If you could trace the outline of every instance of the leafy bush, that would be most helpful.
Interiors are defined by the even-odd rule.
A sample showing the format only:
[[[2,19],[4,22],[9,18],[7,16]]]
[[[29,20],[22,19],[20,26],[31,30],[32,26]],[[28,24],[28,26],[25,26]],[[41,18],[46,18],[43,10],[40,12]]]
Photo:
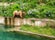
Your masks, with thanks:
[[[4,2],[14,2],[15,1],[15,3],[6,7],[2,6],[0,8],[0,15],[3,16],[9,16],[10,17],[14,15],[12,14],[14,10],[24,10],[26,13],[25,18],[34,18],[32,17],[37,18],[51,18],[55,19],[55,0],[41,0],[43,1],[37,0],[38,1],[34,0],[31,0],[33,1],[29,0],[28,1],[22,0],[24,1],[21,0],[17,1],[19,0],[4,0]],[[0,1],[2,2],[3,0]],[[41,3],[41,4],[40,5],[40,3]]]

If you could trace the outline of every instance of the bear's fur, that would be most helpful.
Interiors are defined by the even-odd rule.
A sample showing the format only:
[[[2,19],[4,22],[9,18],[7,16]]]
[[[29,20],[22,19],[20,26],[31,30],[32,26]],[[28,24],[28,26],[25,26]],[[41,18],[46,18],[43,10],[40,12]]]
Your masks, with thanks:
[[[23,18],[25,14],[26,13],[20,10],[20,11],[15,10],[13,13],[13,17]]]

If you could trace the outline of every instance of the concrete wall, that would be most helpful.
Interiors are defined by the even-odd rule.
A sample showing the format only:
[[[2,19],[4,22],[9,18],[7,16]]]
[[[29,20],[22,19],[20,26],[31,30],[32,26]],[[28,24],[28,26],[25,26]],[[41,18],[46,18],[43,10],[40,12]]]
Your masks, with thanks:
[[[4,17],[0,17],[0,24],[4,24],[5,23],[4,20],[5,20]]]
[[[14,18],[7,18],[6,21],[4,17],[0,17],[0,24],[13,25],[18,26],[28,24],[28,25],[37,26],[42,26],[40,27],[46,26],[49,21],[50,26],[52,24],[50,23],[55,23],[55,21],[54,20],[44,19],[31,19],[32,18],[26,19]],[[33,22],[32,20],[33,20],[35,21]]]

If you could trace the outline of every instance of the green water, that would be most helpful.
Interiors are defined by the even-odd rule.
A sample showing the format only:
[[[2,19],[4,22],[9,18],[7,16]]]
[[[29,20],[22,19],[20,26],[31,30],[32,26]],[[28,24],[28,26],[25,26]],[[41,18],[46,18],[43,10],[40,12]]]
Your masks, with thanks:
[[[5,26],[4,25],[0,25],[0,40],[55,40],[55,39],[48,39],[47,37],[47,39],[43,37],[41,38],[37,36],[37,38],[30,36],[25,35],[15,32],[5,32]]]
[[[13,33],[15,34],[7,32],[0,32],[0,40],[38,40],[35,38],[31,38],[33,37],[23,35],[17,34]]]

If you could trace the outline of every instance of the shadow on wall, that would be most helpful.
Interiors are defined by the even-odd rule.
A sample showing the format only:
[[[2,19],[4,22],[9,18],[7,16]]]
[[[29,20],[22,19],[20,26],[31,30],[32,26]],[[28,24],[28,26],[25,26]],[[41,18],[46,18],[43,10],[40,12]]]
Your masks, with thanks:
[[[27,19],[15,18],[5,18],[5,25],[9,25],[18,26],[16,27],[27,24],[32,26],[36,26],[43,27],[47,25],[47,24],[51,27],[55,27],[54,23],[55,25],[55,21],[47,20],[49,19],[46,20],[42,19],[44,20],[38,19]],[[52,25],[52,23],[53,23],[53,24]]]
[[[44,19],[35,19],[37,18],[34,19],[30,18],[26,19],[16,18],[11,18],[7,17],[3,18],[5,17],[0,17],[0,24],[10,25],[11,27],[11,25],[14,26],[21,27],[19,26],[27,24],[33,26],[38,26],[43,27],[47,25],[50,27],[51,27],[55,28],[55,21],[54,20]]]

